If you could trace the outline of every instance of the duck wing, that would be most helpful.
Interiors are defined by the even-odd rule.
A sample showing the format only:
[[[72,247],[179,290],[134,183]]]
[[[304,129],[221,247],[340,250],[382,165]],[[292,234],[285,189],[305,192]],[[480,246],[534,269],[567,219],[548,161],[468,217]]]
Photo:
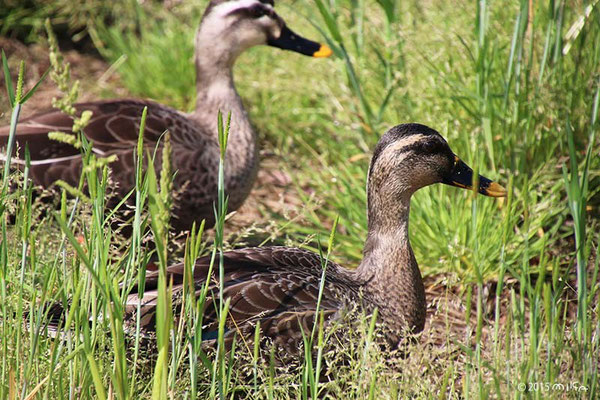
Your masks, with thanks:
[[[150,101],[134,100],[108,100],[75,104],[77,116],[85,110],[92,111],[92,117],[84,130],[86,138],[92,142],[93,151],[101,156],[115,154],[124,160],[110,166],[114,169],[126,169],[117,175],[133,174],[133,152],[136,147],[143,108],[148,106],[148,113],[144,135],[144,144],[153,149],[166,129],[170,131],[174,142],[186,139],[197,129],[177,110]],[[22,150],[28,145],[32,163],[32,175],[37,184],[48,186],[57,180],[62,179],[73,185],[78,184],[81,167],[81,152],[71,145],[47,138],[49,132],[56,131],[72,133],[73,118],[57,109],[33,115],[19,122],[17,126],[16,144]],[[9,126],[0,127],[0,147],[7,145],[9,134]],[[17,164],[24,162],[16,159]]]
[[[234,335],[248,337],[253,335],[256,323],[260,322],[262,335],[269,337],[275,342],[288,348],[296,347],[302,340],[302,331],[306,334],[311,332],[314,324],[322,271],[321,258],[315,253],[299,249],[282,247],[235,249],[224,254],[224,298],[231,299],[225,337],[231,340]],[[344,275],[343,268],[330,262],[328,266],[320,308],[326,320],[338,313],[343,306],[343,294],[357,290]],[[218,258],[210,280],[203,318],[203,340],[217,339],[219,294]],[[146,275],[145,291],[141,301],[142,322],[147,330],[154,330],[158,277],[157,271]],[[184,273],[182,263],[167,268],[168,279],[173,282],[173,293],[175,312],[180,312],[183,295]],[[206,281],[210,263],[210,256],[197,260],[194,271],[195,293],[199,296]],[[129,295],[128,312],[132,314],[136,312],[139,300],[136,287]]]

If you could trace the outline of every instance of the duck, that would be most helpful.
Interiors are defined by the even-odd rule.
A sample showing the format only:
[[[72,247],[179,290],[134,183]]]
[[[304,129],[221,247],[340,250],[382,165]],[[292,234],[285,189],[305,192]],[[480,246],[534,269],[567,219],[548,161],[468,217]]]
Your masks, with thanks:
[[[240,54],[253,46],[266,45],[318,58],[331,56],[332,52],[328,46],[304,38],[293,32],[275,11],[273,0],[212,0],[206,8],[196,33],[195,42],[196,87],[197,97],[195,109],[188,114],[150,100],[128,99],[103,100],[76,104],[77,115],[88,109],[93,114],[83,133],[92,144],[92,151],[101,156],[117,155],[117,160],[110,164],[111,176],[119,200],[135,187],[135,167],[134,156],[143,108],[148,107],[144,139],[145,146],[152,150],[162,145],[161,136],[169,130],[172,149],[172,162],[175,173],[173,189],[176,193],[172,215],[172,228],[177,231],[189,230],[193,223],[205,220],[205,227],[212,227],[215,221],[213,204],[217,197],[217,181],[220,150],[217,129],[217,112],[231,113],[230,132],[225,160],[224,177],[229,212],[238,209],[249,194],[257,175],[258,163],[258,151],[257,136],[234,85],[233,66]],[[56,110],[36,114],[19,122],[16,133],[16,146],[29,149],[31,160],[30,174],[35,184],[47,188],[60,179],[77,188],[82,168],[82,156],[79,150],[68,144],[49,139],[48,132],[55,131],[71,133],[73,119],[68,115]],[[9,138],[9,126],[0,127],[0,147],[6,146]],[[156,151],[155,169],[161,169],[161,151]],[[14,163],[24,165],[24,160],[16,159]]]
[[[230,304],[225,329],[225,340],[230,342],[235,337],[246,337],[251,340],[258,323],[263,337],[290,352],[298,351],[303,341],[303,335],[311,332],[318,314],[322,313],[327,324],[339,319],[355,305],[369,314],[377,310],[378,323],[383,324],[386,342],[396,347],[406,335],[422,331],[426,321],[426,301],[423,280],[409,238],[409,214],[412,195],[419,189],[438,183],[475,191],[485,196],[504,197],[507,191],[499,184],[479,174],[476,181],[478,186],[473,189],[474,171],[453,152],[446,141],[437,131],[421,124],[409,123],[393,127],[382,136],[373,152],[367,178],[367,231],[362,260],[356,269],[346,268],[305,249],[278,246],[235,249],[223,253],[223,281],[219,282],[218,263],[209,277],[211,257],[198,258],[193,271],[195,289],[199,295],[209,279],[208,294],[204,307],[202,340],[208,342],[216,340],[218,329],[219,287],[223,286],[223,301],[229,298]],[[146,272],[144,293],[134,286],[127,299],[125,316],[136,322],[138,309],[144,333],[155,330],[155,320],[159,271]],[[181,307],[184,279],[184,264],[175,264],[167,268],[166,281],[173,283],[174,316]],[[324,285],[320,300],[319,291],[325,263]]]

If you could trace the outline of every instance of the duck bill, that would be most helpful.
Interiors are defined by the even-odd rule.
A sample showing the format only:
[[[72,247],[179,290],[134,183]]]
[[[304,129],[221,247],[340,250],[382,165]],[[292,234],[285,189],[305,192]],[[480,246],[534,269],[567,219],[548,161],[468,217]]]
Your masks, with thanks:
[[[470,167],[457,157],[456,157],[453,171],[451,175],[441,182],[445,184],[469,190],[473,190],[473,171]],[[478,192],[481,194],[492,197],[506,197],[506,189],[499,184],[479,174],[477,181],[478,181]]]
[[[332,53],[331,49],[327,46],[304,38],[291,31],[288,27],[284,25],[278,38],[274,39],[269,39],[267,43],[268,45],[282,49],[294,51],[306,55],[314,57],[329,57]]]

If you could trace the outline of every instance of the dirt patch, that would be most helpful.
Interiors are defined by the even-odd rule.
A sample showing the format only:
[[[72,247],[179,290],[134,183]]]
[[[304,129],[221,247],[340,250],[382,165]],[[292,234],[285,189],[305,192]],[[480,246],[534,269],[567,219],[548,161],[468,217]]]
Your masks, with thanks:
[[[260,167],[256,181],[249,196],[241,207],[228,218],[225,228],[226,233],[252,237],[250,241],[244,242],[250,245],[257,245],[264,239],[268,237],[274,238],[277,234],[276,222],[271,216],[276,215],[285,215],[287,219],[297,217],[303,205],[295,192],[296,188],[292,183],[293,170],[289,174],[280,167],[285,163],[281,157],[266,149],[261,151]]]

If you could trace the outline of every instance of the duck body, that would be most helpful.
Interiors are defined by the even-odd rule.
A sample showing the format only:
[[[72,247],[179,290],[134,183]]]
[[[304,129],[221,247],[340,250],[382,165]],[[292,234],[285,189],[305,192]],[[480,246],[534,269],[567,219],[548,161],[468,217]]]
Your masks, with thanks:
[[[228,343],[235,337],[252,337],[258,322],[263,336],[290,352],[296,352],[303,341],[303,335],[309,335],[317,318],[317,307],[319,292],[325,262],[317,253],[297,248],[273,246],[261,248],[246,248],[229,251],[224,254],[224,265],[223,296],[230,299],[230,303],[225,338]],[[322,296],[318,311],[328,323],[341,318],[346,311],[358,306],[369,314],[377,307],[382,320],[386,321],[388,340],[393,344],[397,344],[403,333],[422,331],[425,321],[425,297],[423,285],[415,285],[411,282],[404,282],[406,286],[396,285],[397,279],[388,280],[388,276],[375,276],[346,268],[328,260]],[[144,294],[141,300],[136,288],[129,294],[127,311],[133,322],[140,302],[141,322],[146,332],[154,331],[158,280],[158,271],[146,274]],[[210,283],[203,316],[203,339],[210,342],[218,336],[219,286],[218,271],[215,271]],[[173,297],[175,304],[180,304],[184,285],[184,264],[176,264],[167,269],[167,280],[173,283]],[[203,257],[195,263],[194,274],[196,296],[199,297],[204,288],[210,265],[210,257]],[[410,269],[416,266],[416,262],[406,267]]]
[[[214,0],[207,7],[196,36],[197,100],[195,110],[188,114],[149,100],[107,100],[75,104],[76,115],[88,110],[92,112],[92,118],[83,131],[96,154],[102,156],[116,155],[118,160],[110,164],[111,176],[117,193],[113,206],[135,186],[135,155],[142,112],[145,106],[148,110],[143,143],[152,154],[157,147],[155,166],[159,171],[162,161],[160,148],[162,135],[169,130],[172,146],[175,197],[172,226],[178,231],[190,229],[192,223],[206,220],[207,228],[214,224],[214,202],[217,197],[217,175],[220,155],[217,128],[217,113],[231,114],[231,126],[225,165],[225,190],[229,198],[229,212],[237,209],[249,194],[257,174],[258,162],[258,147],[256,134],[235,88],[232,70],[237,57],[249,47],[264,44],[319,57],[331,54],[326,47],[293,34],[274,10],[272,1],[246,0]],[[79,150],[69,145],[48,138],[48,132],[56,131],[71,133],[73,122],[71,117],[58,111],[46,111],[18,122],[16,138],[17,148],[29,147],[32,163],[32,175],[35,183],[47,188],[59,179],[77,187],[81,173],[82,159]],[[0,127],[0,147],[6,146],[9,136],[9,126]],[[23,160],[15,159],[16,164],[24,164]]]
[[[426,310],[425,291],[418,265],[410,245],[408,224],[411,195],[420,188],[439,182],[471,190],[473,171],[455,156],[439,133],[422,125],[406,124],[391,128],[383,137],[375,149],[368,175],[368,233],[363,252],[363,259],[356,269],[347,269],[331,261],[327,264],[321,302],[317,311],[320,284],[325,262],[315,253],[295,248],[281,247],[251,248],[230,251],[223,254],[224,278],[223,283],[223,299],[230,298],[230,309],[226,324],[226,338],[230,340],[237,335],[251,337],[259,321],[263,335],[290,351],[298,350],[304,335],[311,333],[318,314],[322,312],[326,321],[337,320],[353,303],[369,313],[376,308],[387,339],[394,346],[408,333],[420,332],[424,327]],[[195,290],[200,291],[209,279],[209,298],[205,304],[203,337],[208,341],[215,340],[218,326],[217,310],[219,287],[217,262],[212,276],[208,276],[210,257],[198,259],[194,271]],[[142,311],[142,323],[145,330],[152,331],[155,325],[154,314],[156,308],[158,273],[154,272],[146,276],[145,292],[141,298],[135,286],[128,299],[129,316],[133,316],[139,306]],[[173,282],[174,304],[180,304],[183,290],[183,264],[178,264],[167,268],[167,282]],[[480,175],[478,192],[490,196],[503,196],[506,192],[501,186]]]
[[[172,108],[151,101],[124,99],[81,103],[74,105],[78,113],[87,110],[92,111],[92,117],[85,130],[86,138],[92,142],[94,153],[99,156],[117,155],[117,160],[111,164],[111,179],[115,182],[113,202],[109,206],[116,202],[135,187],[135,156],[142,111],[147,106],[148,112],[144,134],[144,145],[151,155],[155,153],[155,167],[158,174],[162,166],[162,140],[165,132],[170,131],[173,170],[177,171],[174,177],[174,186],[179,191],[175,195],[173,211],[175,217],[171,223],[176,230],[187,230],[200,216],[211,227],[214,223],[213,203],[217,192],[217,174],[220,150],[216,138],[207,134],[212,127],[205,126],[192,115],[182,113]],[[76,188],[79,182],[82,166],[81,152],[69,144],[49,139],[47,133],[51,131],[70,133],[73,122],[71,117],[59,111],[49,111],[24,119],[18,126],[17,144],[23,146],[27,142],[32,162],[30,175],[38,186],[49,187],[60,179]],[[230,195],[230,209],[235,210],[241,205],[251,190],[258,168],[258,149],[249,122],[240,123],[232,118],[237,134],[231,137],[235,144],[227,154],[231,173],[226,175],[226,190]],[[8,132],[0,131],[0,138],[8,137]]]
[[[229,343],[234,336],[252,336],[256,325],[260,323],[262,333],[279,345],[293,352],[302,341],[302,331],[309,334],[314,323],[323,263],[317,254],[302,249],[283,247],[266,247],[238,249],[224,253],[224,297],[231,298],[225,337]],[[335,318],[349,302],[356,300],[360,295],[360,284],[354,280],[353,272],[329,261],[320,309],[326,319]],[[147,273],[143,298],[139,299],[136,287],[129,295],[127,312],[133,317],[137,311],[138,302],[141,302],[141,322],[146,332],[154,330],[158,279],[158,271]],[[204,308],[203,323],[203,340],[211,341],[217,337],[219,319],[216,311],[219,307],[218,269],[211,279]],[[198,297],[204,288],[210,264],[210,257],[203,257],[197,261],[194,270],[195,287]],[[183,290],[184,272],[182,263],[169,267],[167,273],[168,279],[173,281],[173,299],[180,299]]]

